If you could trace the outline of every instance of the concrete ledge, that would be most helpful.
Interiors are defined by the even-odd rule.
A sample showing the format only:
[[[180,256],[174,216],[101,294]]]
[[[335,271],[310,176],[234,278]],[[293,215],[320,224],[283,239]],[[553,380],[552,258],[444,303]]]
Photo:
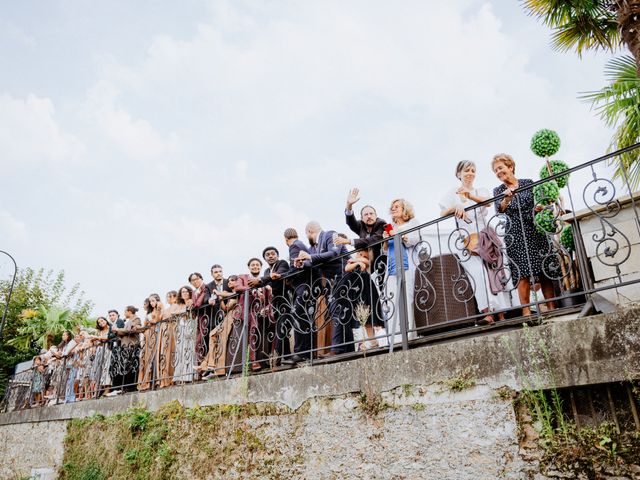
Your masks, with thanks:
[[[309,398],[324,396],[337,396],[359,391],[386,392],[403,385],[430,385],[462,377],[472,378],[475,382],[493,388],[507,386],[514,389],[576,386],[627,380],[640,377],[640,307],[634,306],[615,313],[565,321],[553,321],[541,326],[491,334],[425,346],[411,350],[339,363],[298,368],[275,373],[190,385],[178,386],[155,391],[0,414],[0,425],[81,418],[97,413],[110,415],[140,404],[153,411],[170,401],[177,400],[186,406],[256,402],[281,403],[296,410]],[[365,385],[365,369],[369,385]]]

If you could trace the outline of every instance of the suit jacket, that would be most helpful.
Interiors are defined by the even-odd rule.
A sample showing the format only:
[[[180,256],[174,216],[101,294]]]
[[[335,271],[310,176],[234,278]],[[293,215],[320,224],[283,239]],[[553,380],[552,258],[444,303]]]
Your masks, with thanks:
[[[203,305],[206,305],[208,302],[211,294],[208,285],[203,282],[202,286],[198,295],[196,295],[195,289],[192,295],[192,302],[193,300],[192,308],[193,310],[197,309]]]
[[[357,220],[353,212],[349,213],[345,212],[345,216],[346,222],[349,227],[359,238],[354,240],[354,246],[357,248],[366,247],[372,243],[382,240],[384,229],[386,222],[384,219],[378,218],[370,230],[361,220]]]
[[[343,245],[335,245],[332,238],[335,231],[329,231],[321,231],[318,235],[316,244],[310,248],[311,258],[311,265],[318,267],[323,276],[330,279],[336,277],[341,277],[344,272],[344,267],[348,258],[344,257],[339,259],[334,258],[347,253],[347,248]]]
[[[303,284],[310,284],[311,280],[311,265],[309,262],[305,262],[305,266],[301,268],[294,267],[294,262],[301,251],[311,253],[308,247],[303,242],[298,239],[293,242],[289,247],[289,262],[290,264],[289,269],[286,273],[292,286],[295,288]]]
[[[207,284],[207,285],[209,289],[210,293],[214,293],[217,289],[218,287],[214,280]],[[222,285],[222,289],[223,291],[232,292],[228,285],[228,279],[223,279]]]
[[[272,267],[268,267],[264,272],[261,282],[262,285],[271,285],[274,298],[275,297],[280,296],[284,296],[285,290],[285,282],[282,280],[272,280],[270,276],[272,272],[277,273],[281,275],[285,275],[289,270],[289,263],[285,260],[278,260]]]
[[[367,247],[373,243],[382,240],[386,222],[384,219],[378,218],[371,229],[371,230],[360,220],[356,220],[355,216],[353,212],[349,213],[345,212],[345,216],[346,222],[349,227],[359,238],[354,240],[354,248],[359,249]],[[380,257],[382,244],[377,244],[371,248],[373,257],[369,259],[372,265],[377,264],[376,260]]]

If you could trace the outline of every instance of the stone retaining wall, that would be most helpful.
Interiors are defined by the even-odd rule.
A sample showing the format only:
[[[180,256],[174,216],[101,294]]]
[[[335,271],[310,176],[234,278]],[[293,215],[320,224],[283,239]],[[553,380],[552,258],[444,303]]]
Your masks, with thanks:
[[[175,387],[151,392],[10,413],[0,415],[0,478],[27,476],[36,467],[58,468],[62,453],[62,440],[68,419],[86,417],[96,413],[111,415],[141,404],[153,411],[176,399],[186,406],[264,402],[285,405],[296,411],[305,404],[309,407],[277,419],[247,419],[262,423],[269,439],[302,449],[303,455],[299,475],[279,478],[530,478],[533,466],[522,460],[518,451],[517,428],[511,400],[500,398],[499,389],[505,386],[518,390],[531,383],[531,378],[538,378],[535,388],[559,387],[621,381],[640,377],[640,310],[636,307],[612,314],[580,319],[565,318],[537,327],[490,333],[486,335],[429,345],[403,352],[243,378]],[[372,416],[361,410],[357,400],[360,391],[379,395],[391,406]]]

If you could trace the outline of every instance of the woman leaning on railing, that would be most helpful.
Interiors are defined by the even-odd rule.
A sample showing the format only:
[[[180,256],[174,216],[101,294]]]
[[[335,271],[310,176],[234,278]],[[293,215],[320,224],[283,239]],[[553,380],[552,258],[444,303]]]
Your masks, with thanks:
[[[551,298],[555,297],[552,281],[544,275],[542,265],[543,255],[549,248],[546,236],[537,230],[533,220],[533,214],[536,209],[532,188],[520,191],[516,193],[515,190],[527,187],[534,182],[530,179],[518,179],[515,175],[515,162],[510,155],[502,153],[494,156],[492,163],[492,168],[496,176],[503,184],[493,189],[494,197],[504,193],[505,197],[495,203],[497,212],[505,214],[509,220],[509,225],[506,233],[511,237],[507,244],[507,251],[511,264],[511,272],[514,284],[517,286],[520,303],[524,305],[530,304],[531,278],[538,278],[545,298]],[[522,310],[522,315],[531,315],[531,309],[526,305]],[[549,310],[556,308],[554,302],[550,301],[546,303]]]
[[[502,280],[505,276],[504,261],[502,257],[502,244],[495,231],[487,224],[488,208],[484,206],[466,210],[489,199],[488,189],[475,187],[476,167],[473,161],[463,160],[457,164],[455,174],[460,182],[458,186],[448,191],[440,201],[441,216],[455,214],[457,229],[464,233],[463,242],[458,253],[459,262],[472,280],[472,287],[479,311],[487,314],[483,319],[485,323],[493,323],[496,317],[490,312],[499,311],[498,320],[504,319],[504,310],[511,306]]]

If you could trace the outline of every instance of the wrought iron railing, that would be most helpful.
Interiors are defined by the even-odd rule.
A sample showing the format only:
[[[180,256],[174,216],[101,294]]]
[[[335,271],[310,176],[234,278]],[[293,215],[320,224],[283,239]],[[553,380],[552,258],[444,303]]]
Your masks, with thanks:
[[[327,357],[351,358],[362,350],[373,353],[406,349],[436,335],[470,333],[498,326],[539,320],[590,303],[594,295],[638,284],[640,273],[633,271],[632,250],[640,241],[640,216],[629,178],[624,173],[617,185],[611,178],[611,162],[640,146],[636,145],[515,189],[511,206],[501,213],[495,208],[505,195],[501,194],[465,209],[466,221],[452,214],[421,224],[405,223],[390,237],[372,243],[360,251],[381,253],[358,266],[353,253],[336,248],[330,261],[300,264],[292,257],[288,273],[251,289],[247,284],[248,274],[241,279],[242,290],[225,298],[213,297],[216,301],[136,330],[126,345],[116,339],[96,345],[91,343],[48,365],[41,384],[34,382],[34,368],[12,377],[4,402],[4,410],[87,399],[122,391],[144,391],[203,380],[222,379],[235,375],[274,371],[295,363],[327,361]],[[566,194],[545,198],[543,183],[566,178]],[[527,282],[534,287],[524,302],[517,289]],[[537,237],[532,228],[536,221],[547,230]],[[34,385],[43,391],[41,402],[34,401]],[[544,299],[534,286],[541,283],[547,291]],[[584,219],[590,217],[590,231],[584,231]],[[526,202],[535,193],[535,201]]]

